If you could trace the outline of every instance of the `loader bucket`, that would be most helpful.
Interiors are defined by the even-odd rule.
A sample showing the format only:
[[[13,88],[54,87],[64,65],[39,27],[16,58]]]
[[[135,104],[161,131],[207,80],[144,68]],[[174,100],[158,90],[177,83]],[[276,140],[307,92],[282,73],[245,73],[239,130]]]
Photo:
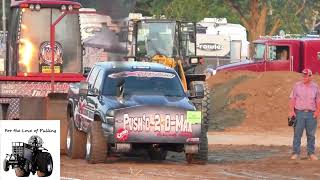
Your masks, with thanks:
[[[47,95],[46,118],[48,120],[60,120],[60,153],[62,154],[66,154],[67,150],[66,144],[67,132],[67,128],[68,124],[67,119],[67,105],[68,103],[67,98],[67,94],[63,93],[51,93]]]

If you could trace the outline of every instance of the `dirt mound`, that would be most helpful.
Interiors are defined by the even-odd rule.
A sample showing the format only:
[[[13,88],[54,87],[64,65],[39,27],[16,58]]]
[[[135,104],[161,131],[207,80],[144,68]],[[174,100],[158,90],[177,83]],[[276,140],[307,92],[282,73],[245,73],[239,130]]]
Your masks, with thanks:
[[[210,127],[211,130],[223,130],[260,131],[273,131],[280,130],[287,127],[288,105],[289,95],[294,84],[301,79],[301,74],[293,72],[265,72],[259,73],[243,71],[241,72],[220,72],[208,80],[209,89],[211,88],[212,101],[213,108],[211,113],[214,113],[214,118],[211,122]],[[320,85],[320,75],[316,75],[312,78]]]

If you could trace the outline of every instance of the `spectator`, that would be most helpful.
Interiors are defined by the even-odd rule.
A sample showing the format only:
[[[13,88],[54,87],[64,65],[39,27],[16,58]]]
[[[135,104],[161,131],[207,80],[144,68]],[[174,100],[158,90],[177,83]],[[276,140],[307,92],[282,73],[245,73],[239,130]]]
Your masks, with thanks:
[[[280,60],[288,60],[288,51],[285,49],[284,48],[281,52],[280,56]]]
[[[307,146],[308,156],[310,160],[318,160],[318,158],[315,154],[315,134],[317,126],[317,117],[319,116],[320,108],[320,93],[318,85],[312,81],[312,71],[309,69],[304,69],[302,73],[303,73],[303,80],[296,83],[290,95],[290,101],[289,105],[290,109],[289,114],[290,117],[295,116],[296,120],[294,127],[293,149],[293,153],[291,157],[292,160],[296,160],[300,158],[300,152],[301,138],[303,134],[304,129],[306,129],[307,141]]]

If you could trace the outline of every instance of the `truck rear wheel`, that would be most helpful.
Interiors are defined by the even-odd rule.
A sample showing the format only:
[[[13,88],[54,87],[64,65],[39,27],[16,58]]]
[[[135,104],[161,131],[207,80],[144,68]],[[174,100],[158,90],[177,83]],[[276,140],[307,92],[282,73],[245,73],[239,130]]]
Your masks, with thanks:
[[[161,149],[163,148],[158,148],[156,149],[150,149],[148,152],[149,156],[151,160],[161,161],[166,159],[167,153],[168,151]]]
[[[210,121],[212,118],[212,113],[210,113],[211,107],[212,109],[211,102],[211,96],[210,91],[206,82],[204,82],[204,98],[202,100],[202,110],[203,118],[203,122],[205,126],[205,130],[207,133]]]
[[[15,173],[17,177],[28,177],[30,175],[30,171],[26,171],[22,168],[18,167],[19,168],[15,168]]]
[[[200,137],[199,152],[196,154],[186,154],[186,159],[189,164],[206,164],[208,160],[208,144],[207,131],[206,131],[204,126],[202,125],[201,133]]]
[[[70,158],[75,159],[80,159],[78,158],[84,159],[85,157],[86,136],[86,134],[78,130],[75,126],[75,125],[72,115],[69,120],[68,130],[67,135],[67,153]]]
[[[3,167],[4,171],[9,171],[9,167],[8,160],[6,159],[4,159],[3,163]]]
[[[38,154],[36,161],[38,168],[37,175],[40,177],[46,177],[51,175],[53,170],[53,162],[51,154],[47,152],[42,152]]]
[[[106,161],[108,151],[107,144],[107,139],[104,137],[101,124],[101,121],[93,121],[92,123],[91,121],[91,126],[87,135],[86,150],[86,159],[89,163],[93,164],[98,163],[102,163]]]

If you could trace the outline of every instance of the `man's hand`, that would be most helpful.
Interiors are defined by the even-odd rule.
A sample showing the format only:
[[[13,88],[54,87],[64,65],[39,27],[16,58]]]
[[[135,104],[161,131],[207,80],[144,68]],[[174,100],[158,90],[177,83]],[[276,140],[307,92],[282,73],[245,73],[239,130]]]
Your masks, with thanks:
[[[316,120],[319,116],[320,112],[319,111],[315,111],[313,114],[313,116]]]
[[[289,113],[289,117],[294,117],[292,116],[296,117],[296,115],[295,111],[290,111]]]

